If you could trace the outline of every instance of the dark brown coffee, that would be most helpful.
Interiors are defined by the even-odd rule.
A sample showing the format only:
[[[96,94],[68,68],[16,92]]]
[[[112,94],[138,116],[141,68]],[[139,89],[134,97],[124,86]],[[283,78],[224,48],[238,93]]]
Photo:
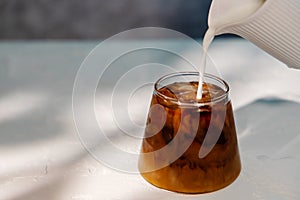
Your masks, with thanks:
[[[146,172],[140,167],[141,174],[150,183],[158,187],[173,191],[185,193],[202,193],[214,191],[222,188],[233,182],[239,175],[241,168],[238,146],[231,102],[229,100],[225,90],[216,85],[208,83],[203,83],[203,92],[202,99],[196,99],[196,95],[198,82],[176,82],[160,88],[154,92],[150,108],[159,104],[161,109],[154,109],[149,113],[145,133],[145,137],[142,144],[141,152],[146,153],[158,151],[165,147],[169,149],[168,153],[180,155],[176,159],[160,169],[155,169],[161,163],[166,161],[170,155],[156,153],[149,157],[141,155],[139,162],[141,166],[145,166],[156,170]],[[209,146],[213,146],[210,152],[203,158],[199,157],[200,148],[209,148]],[[186,145],[188,149],[181,149]],[[173,141],[176,136],[177,141]]]

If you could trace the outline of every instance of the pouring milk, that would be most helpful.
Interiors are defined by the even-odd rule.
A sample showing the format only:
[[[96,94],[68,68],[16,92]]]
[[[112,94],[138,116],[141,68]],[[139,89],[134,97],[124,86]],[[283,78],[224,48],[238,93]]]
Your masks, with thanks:
[[[284,63],[289,67],[300,69],[300,39],[299,35],[300,31],[300,0],[212,0],[212,2],[209,13],[208,24],[209,28],[203,40],[203,49],[199,83],[200,87],[203,80],[203,72],[205,71],[206,55],[209,46],[215,35],[219,35],[225,33],[232,33],[240,36],[250,41],[265,51]],[[198,88],[197,98],[201,98],[202,94],[202,87]]]

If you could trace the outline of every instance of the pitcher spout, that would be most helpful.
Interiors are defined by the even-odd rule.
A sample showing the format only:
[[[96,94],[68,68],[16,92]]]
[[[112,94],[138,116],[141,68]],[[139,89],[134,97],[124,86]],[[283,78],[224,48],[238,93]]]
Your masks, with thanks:
[[[300,0],[219,0],[213,0],[209,14],[209,28],[215,30],[215,35],[219,35],[225,33],[230,33],[238,35],[252,42],[257,46],[281,61],[290,67],[300,69],[300,37],[298,37],[300,30],[300,25],[299,21],[300,17]]]

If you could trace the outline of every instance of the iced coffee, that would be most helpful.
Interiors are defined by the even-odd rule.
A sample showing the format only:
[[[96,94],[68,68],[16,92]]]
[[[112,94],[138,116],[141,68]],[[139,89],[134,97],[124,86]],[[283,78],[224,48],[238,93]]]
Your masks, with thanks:
[[[186,193],[204,193],[214,191],[225,187],[232,183],[239,175],[241,168],[239,153],[232,107],[228,94],[229,89],[227,84],[221,79],[212,75],[206,74],[203,86],[201,99],[197,99],[198,77],[198,73],[180,73],[166,76],[162,78],[156,83],[148,115],[147,123],[141,149],[141,153],[139,161],[139,169],[143,177],[149,182],[157,187],[177,192]]]

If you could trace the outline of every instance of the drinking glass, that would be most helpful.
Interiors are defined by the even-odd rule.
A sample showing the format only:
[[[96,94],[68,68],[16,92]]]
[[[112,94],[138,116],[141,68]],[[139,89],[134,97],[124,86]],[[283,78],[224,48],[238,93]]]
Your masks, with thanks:
[[[204,74],[204,78],[201,99],[197,99],[197,90],[199,77],[199,73],[195,72],[182,72],[168,75],[161,78],[154,84],[154,90],[150,107],[139,159],[139,171],[144,179],[155,186],[168,190],[183,193],[205,193],[215,191],[225,187],[232,183],[238,176],[241,170],[241,165],[232,106],[229,96],[229,85],[222,79],[210,74]]]

